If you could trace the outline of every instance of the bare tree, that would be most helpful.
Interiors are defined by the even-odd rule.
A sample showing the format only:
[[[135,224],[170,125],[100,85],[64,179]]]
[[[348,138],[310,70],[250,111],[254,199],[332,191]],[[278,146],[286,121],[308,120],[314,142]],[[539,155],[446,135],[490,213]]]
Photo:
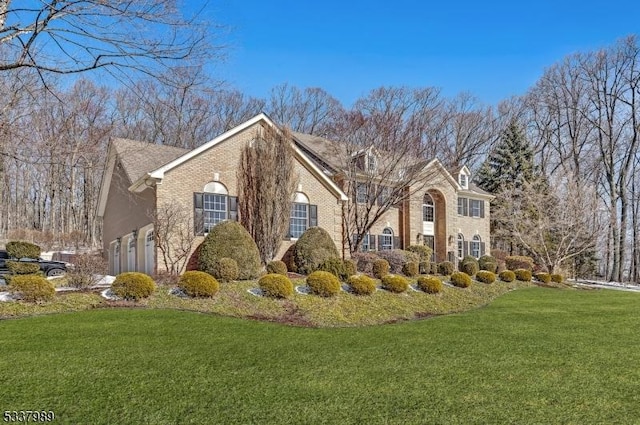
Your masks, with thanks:
[[[157,206],[156,212],[150,211],[149,215],[153,219],[155,244],[161,256],[162,263],[166,271],[173,275],[179,275],[184,271],[190,254],[194,246],[196,237],[193,227],[193,214],[190,208],[176,202],[167,202]]]
[[[266,112],[277,122],[290,128],[294,131],[327,137],[331,131],[338,117],[342,111],[342,106],[338,100],[333,97],[323,89],[315,87],[302,90],[296,87],[283,84],[272,89]]]
[[[344,114],[337,127],[337,133],[340,137],[339,141],[334,143],[334,156],[338,159],[336,180],[342,183],[343,189],[351,201],[343,205],[343,223],[346,241],[351,253],[357,251],[373,225],[388,212],[424,189],[431,180],[433,170],[424,167],[430,162],[425,159],[431,152],[431,117],[438,113],[441,103],[438,90],[430,88],[412,90],[405,88],[379,88],[357,101],[352,111]]]
[[[595,197],[587,191],[585,187],[578,187],[573,174],[556,178],[549,188],[549,193],[543,193],[535,182],[526,182],[519,188],[508,188],[498,195],[505,201],[504,208],[496,212],[499,220],[510,232],[520,246],[535,259],[537,263],[545,266],[550,273],[554,273],[560,265],[565,265],[570,260],[595,249],[597,237],[604,228],[604,223],[584,211],[598,211],[600,206]],[[589,191],[594,191],[596,187],[592,187]]]
[[[288,129],[279,129],[266,126],[259,130],[257,137],[242,150],[240,162],[238,169],[238,210],[241,224],[245,227],[256,243],[263,263],[266,263],[274,258],[280,246],[288,228],[292,200],[298,179],[294,172],[294,160],[292,146],[292,138]]]
[[[145,1],[123,0],[58,0],[22,1],[0,0],[0,46],[3,50],[0,60],[0,71],[22,68],[32,68],[41,73],[70,74],[103,68],[113,72],[120,71],[119,76],[126,79],[132,71],[163,78],[166,67],[188,59],[201,60],[219,54],[221,49],[208,45],[209,25],[193,16],[183,16],[175,0],[151,0]]]

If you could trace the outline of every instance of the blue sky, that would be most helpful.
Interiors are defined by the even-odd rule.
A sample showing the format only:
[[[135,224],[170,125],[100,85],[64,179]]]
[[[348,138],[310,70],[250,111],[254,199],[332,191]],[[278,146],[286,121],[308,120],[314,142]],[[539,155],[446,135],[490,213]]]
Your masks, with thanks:
[[[452,96],[462,91],[469,91],[485,103],[494,104],[513,95],[522,94],[536,82],[546,68],[570,53],[593,50],[610,45],[624,36],[640,33],[640,2],[628,0],[611,2],[584,0],[528,1],[454,1],[442,2],[405,0],[381,1],[326,0],[321,2],[279,0],[265,1],[210,0],[204,8],[204,16],[230,28],[224,40],[229,46],[227,61],[215,67],[216,76],[249,95],[265,97],[272,87],[285,82],[300,87],[322,87],[348,106],[357,98],[372,89],[383,85],[434,86],[442,88],[445,95]]]

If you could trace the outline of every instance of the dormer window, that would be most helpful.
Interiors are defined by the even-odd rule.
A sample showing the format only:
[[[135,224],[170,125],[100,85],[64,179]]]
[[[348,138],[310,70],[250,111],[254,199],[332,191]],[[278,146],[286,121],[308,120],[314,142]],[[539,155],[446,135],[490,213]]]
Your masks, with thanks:
[[[372,172],[376,171],[377,165],[377,160],[374,154],[368,154],[367,157],[367,171]]]
[[[468,189],[468,182],[467,175],[462,173],[459,176],[459,182],[460,186],[464,189]]]

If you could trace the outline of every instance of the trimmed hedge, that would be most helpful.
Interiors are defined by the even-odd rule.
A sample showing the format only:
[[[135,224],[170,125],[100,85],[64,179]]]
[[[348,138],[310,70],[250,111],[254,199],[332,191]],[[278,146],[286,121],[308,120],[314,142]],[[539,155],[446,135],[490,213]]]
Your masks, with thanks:
[[[478,281],[483,283],[490,284],[496,281],[496,276],[493,272],[485,270],[481,270],[476,273],[475,278]]]
[[[355,252],[351,254],[352,259],[356,262],[357,267],[357,271],[368,274],[373,275],[373,265],[376,260],[381,259],[377,255],[371,252]]]
[[[394,293],[401,293],[406,291],[409,287],[409,280],[402,276],[398,275],[388,274],[382,278],[382,287],[387,290]]]
[[[339,254],[335,244],[328,232],[320,227],[310,227],[300,237],[296,243],[294,248],[293,257],[298,273],[305,274],[309,274],[317,270],[320,265],[329,258],[338,258]]]
[[[285,276],[287,276],[287,266],[284,261],[276,260],[269,262],[266,266],[267,273],[272,274],[279,274]]]
[[[146,274],[135,272],[127,272],[117,275],[115,280],[112,284],[111,289],[114,294],[121,298],[137,301],[137,300],[148,297],[155,291],[155,284],[152,278]]]
[[[549,273],[543,272],[539,272],[534,275],[535,279],[538,281],[546,284],[551,282],[551,276]]]
[[[515,280],[516,276],[514,272],[510,270],[504,270],[498,274],[501,281],[506,282],[512,282]]]
[[[562,275],[560,274],[551,274],[551,281],[557,283],[562,283],[564,279]]]
[[[505,265],[508,270],[514,271],[517,269],[525,269],[531,271],[533,270],[534,263],[532,258],[527,256],[507,256],[505,259]]]
[[[322,262],[317,268],[317,270],[322,271],[328,272],[332,274],[338,278],[342,280],[346,280],[346,275],[345,264],[341,259],[336,257],[337,258],[329,258]]]
[[[426,293],[433,294],[440,293],[443,289],[443,284],[441,280],[435,277],[429,276],[422,276],[417,279],[417,285],[419,289]]]
[[[35,263],[22,262],[14,261],[6,261],[6,265],[10,272],[15,275],[28,275],[37,273],[41,271],[39,264]]]
[[[324,297],[332,297],[337,295],[340,290],[340,282],[336,276],[328,272],[322,271],[314,271],[307,277],[306,282],[313,294]]]
[[[41,253],[41,249],[39,246],[29,242],[23,241],[11,241],[6,244],[6,251],[10,257],[19,259],[22,258],[30,258],[35,259],[39,258]]]
[[[226,257],[217,259],[213,262],[210,270],[210,274],[220,282],[228,282],[237,280],[239,276],[240,272],[238,264],[234,259]]]
[[[287,298],[293,295],[294,289],[293,284],[289,278],[281,274],[273,273],[260,277],[258,284],[264,295],[273,298]]]
[[[187,295],[193,297],[211,297],[219,291],[219,283],[215,278],[206,272],[196,271],[186,271],[179,279],[177,286]]]
[[[467,288],[471,285],[472,281],[471,277],[467,274],[463,272],[454,272],[451,276],[450,280],[453,285],[457,287],[463,288]]]
[[[10,287],[13,292],[18,292],[24,301],[31,302],[49,301],[54,298],[55,292],[54,285],[43,277],[35,275],[14,275],[10,280]]]
[[[357,295],[369,295],[373,294],[376,290],[376,281],[372,278],[366,275],[355,275],[348,278],[348,283],[350,286],[353,293]]]
[[[496,273],[498,266],[497,259],[489,255],[484,255],[478,259],[478,265],[480,270],[491,271],[489,272]]]
[[[419,274],[427,274],[431,272],[431,258],[433,254],[433,250],[429,247],[424,245],[411,245],[405,249],[418,255],[419,257]]]
[[[418,263],[414,262],[408,262],[403,266],[402,270],[403,274],[409,277],[414,277],[418,275],[419,273],[419,267]]]
[[[513,271],[517,280],[524,281],[526,282],[531,281],[532,277],[532,273],[530,270],[524,269],[517,269]]]
[[[376,260],[375,260],[373,264],[373,274],[375,278],[381,279],[388,274],[389,274],[390,268],[389,263],[384,259],[380,258]]]
[[[395,249],[393,250],[388,250],[380,251],[376,254],[381,258],[386,260],[389,264],[390,268],[390,272],[397,274],[401,273],[404,265],[409,262],[414,262],[419,263],[420,260],[418,254],[411,252],[399,249]]]
[[[239,270],[237,279],[243,280],[254,279],[258,277],[262,267],[258,248],[248,232],[244,228],[240,223],[233,221],[223,221],[213,227],[201,245],[198,260],[198,267],[200,271],[203,271],[215,276],[215,269],[217,260],[224,258],[231,258],[235,261],[237,265],[243,265]]]
[[[454,271],[454,265],[453,263],[448,261],[443,261],[445,262],[441,262],[438,266],[438,270],[439,274],[444,275],[451,275]]]

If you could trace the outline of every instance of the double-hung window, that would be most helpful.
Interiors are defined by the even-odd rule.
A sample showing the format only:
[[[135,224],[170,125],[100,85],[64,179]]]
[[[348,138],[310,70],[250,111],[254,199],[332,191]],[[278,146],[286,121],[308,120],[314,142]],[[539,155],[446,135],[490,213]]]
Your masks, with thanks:
[[[204,228],[205,232],[209,232],[213,226],[227,219],[227,195],[203,193]]]
[[[459,232],[457,239],[457,253],[458,259],[463,259],[464,257],[464,236],[460,233]]]
[[[481,217],[481,202],[484,202],[479,200],[471,199],[470,202],[470,207],[471,217]]]
[[[293,202],[291,210],[290,223],[290,236],[293,238],[299,238],[302,234],[308,228],[309,218],[309,205],[302,203],[297,203]]]
[[[393,248],[393,233],[392,229],[388,228],[385,228],[380,236],[380,250],[392,250]]]
[[[471,244],[471,255],[476,258],[479,258],[481,255],[481,240],[480,236],[476,234],[476,235],[473,236]]]

